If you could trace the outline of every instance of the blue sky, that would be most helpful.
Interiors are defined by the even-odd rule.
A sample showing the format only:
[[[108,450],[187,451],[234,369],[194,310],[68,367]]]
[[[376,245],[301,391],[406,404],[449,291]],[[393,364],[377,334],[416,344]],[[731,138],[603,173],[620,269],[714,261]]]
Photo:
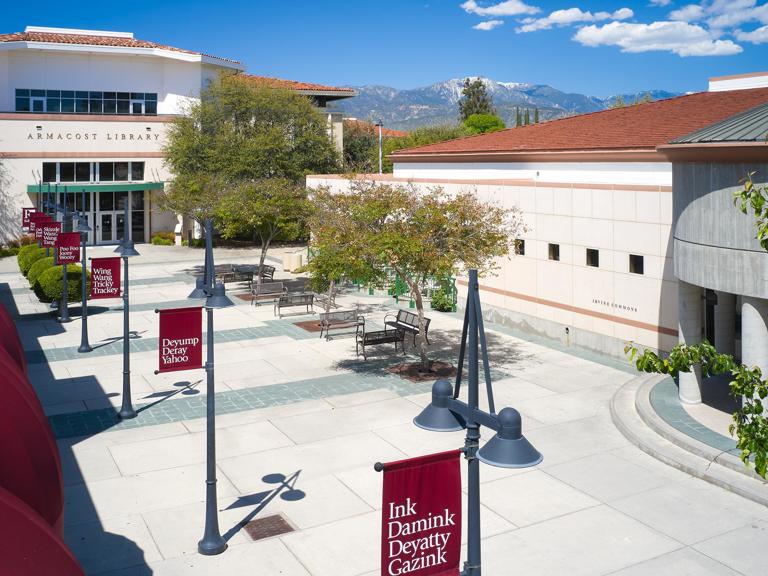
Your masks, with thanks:
[[[381,84],[401,88],[417,87],[454,77],[481,75],[498,80],[548,84],[563,90],[599,96],[649,89],[688,91],[705,90],[707,77],[768,70],[768,0],[645,0],[641,2],[568,0],[325,0],[250,0],[133,0],[119,3],[91,2],[78,6],[59,1],[39,0],[32,5],[8,1],[3,8],[1,32],[19,32],[29,25],[132,31],[136,37],[241,60],[252,73],[337,85]]]

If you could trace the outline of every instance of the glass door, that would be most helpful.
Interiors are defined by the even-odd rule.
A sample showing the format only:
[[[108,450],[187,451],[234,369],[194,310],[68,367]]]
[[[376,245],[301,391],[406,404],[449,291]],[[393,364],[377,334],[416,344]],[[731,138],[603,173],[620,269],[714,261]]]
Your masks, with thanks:
[[[112,212],[101,212],[99,216],[99,223],[97,226],[97,234],[98,240],[96,241],[100,244],[112,243],[116,241],[114,221]]]

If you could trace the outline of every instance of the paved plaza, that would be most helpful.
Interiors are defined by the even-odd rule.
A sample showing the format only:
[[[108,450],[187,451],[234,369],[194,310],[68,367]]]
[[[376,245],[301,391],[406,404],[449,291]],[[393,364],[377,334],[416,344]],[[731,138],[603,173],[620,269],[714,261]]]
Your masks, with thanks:
[[[120,423],[113,416],[122,390],[122,314],[119,300],[93,301],[89,325],[92,353],[77,354],[81,329],[78,304],[72,307],[73,323],[58,325],[31,293],[13,258],[0,259],[0,298],[16,318],[28,359],[30,378],[51,421],[61,451],[65,488],[65,539],[89,576],[193,575],[372,576],[379,573],[382,478],[372,464],[461,447],[465,433],[431,433],[415,427],[411,421],[430,400],[431,382],[412,383],[386,371],[401,359],[390,345],[380,346],[367,361],[355,356],[354,336],[341,334],[327,341],[294,325],[308,316],[274,317],[271,304],[253,306],[236,296],[238,285],[227,285],[235,307],[215,311],[219,523],[230,548],[220,556],[202,557],[196,550],[203,532],[205,483],[205,372],[200,370],[157,375],[158,308],[185,306],[195,280],[187,273],[202,261],[202,250],[139,245],[142,256],[131,259],[132,400],[139,409],[138,419]],[[524,434],[545,457],[539,467],[517,470],[481,466],[483,574],[553,576],[764,576],[768,571],[768,509],[660,462],[633,446],[613,425],[608,407],[617,389],[638,376],[627,364],[563,349],[560,345],[520,336],[498,326],[486,325],[497,409],[509,404],[522,412]],[[456,363],[461,317],[429,311],[432,357]],[[343,309],[357,307],[369,327],[383,326],[383,315],[397,307],[393,299],[350,290],[337,299]],[[279,512],[295,531],[253,542],[241,525]],[[256,263],[257,251],[216,249],[216,263]],[[280,248],[271,254],[277,278],[293,277],[279,270]],[[92,248],[89,256],[111,256],[111,248]]]

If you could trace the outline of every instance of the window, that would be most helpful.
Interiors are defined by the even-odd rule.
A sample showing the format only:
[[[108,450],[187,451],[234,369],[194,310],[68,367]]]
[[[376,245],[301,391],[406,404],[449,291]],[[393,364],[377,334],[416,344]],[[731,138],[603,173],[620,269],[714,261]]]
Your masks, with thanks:
[[[59,182],[75,182],[75,163],[71,162],[64,163],[59,163]]]
[[[630,273],[640,274],[644,274],[644,257],[640,255],[629,254],[629,269]]]
[[[99,165],[99,181],[104,182],[109,182],[114,180],[114,163],[110,162],[100,162]]]
[[[559,244],[555,244],[549,243],[548,246],[548,254],[549,260],[558,261],[560,260]]]
[[[78,162],[75,166],[75,180],[78,182],[91,182],[91,164],[87,162]]]
[[[594,267],[599,267],[599,251],[596,249],[592,249],[586,248],[586,262],[587,266]]]
[[[131,181],[140,181],[144,180],[144,162],[132,162],[131,165],[131,178],[130,176]]]
[[[53,162],[44,162],[43,165],[42,177],[42,181],[47,183],[50,182],[57,182],[57,163]]]
[[[99,114],[142,114],[157,115],[158,93],[105,92],[96,91],[20,89],[15,89],[15,108],[16,112]]]
[[[516,255],[525,255],[525,240],[521,239],[516,239],[515,241],[515,245],[514,252]]]
[[[44,162],[42,166],[42,178],[45,183],[88,182],[143,181],[145,172],[145,162],[100,162],[96,163],[86,162]]]
[[[127,181],[129,178],[129,162],[114,162],[114,181]]]

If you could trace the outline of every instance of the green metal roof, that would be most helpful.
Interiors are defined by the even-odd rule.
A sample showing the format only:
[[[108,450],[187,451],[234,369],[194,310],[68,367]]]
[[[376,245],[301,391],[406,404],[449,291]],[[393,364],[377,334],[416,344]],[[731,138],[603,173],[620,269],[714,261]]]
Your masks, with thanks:
[[[160,189],[164,188],[164,182],[139,182],[137,183],[112,183],[90,184],[68,183],[65,185],[59,184],[59,191],[63,192],[64,185],[69,192],[78,193],[82,191],[91,192],[97,192],[134,191]],[[27,185],[27,193],[38,193],[41,189],[40,185],[36,184]],[[42,191],[47,192],[48,188],[48,184],[42,184]],[[52,184],[51,191],[55,190]]]
[[[687,135],[672,140],[669,144],[723,143],[736,142],[765,142],[768,135],[768,104],[763,104],[705,127]]]

